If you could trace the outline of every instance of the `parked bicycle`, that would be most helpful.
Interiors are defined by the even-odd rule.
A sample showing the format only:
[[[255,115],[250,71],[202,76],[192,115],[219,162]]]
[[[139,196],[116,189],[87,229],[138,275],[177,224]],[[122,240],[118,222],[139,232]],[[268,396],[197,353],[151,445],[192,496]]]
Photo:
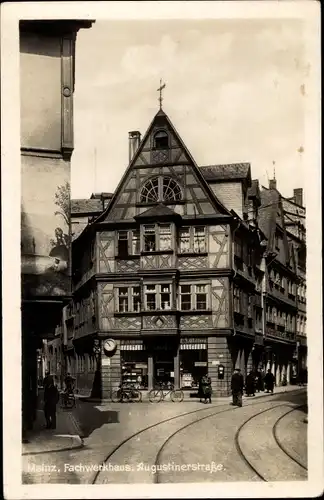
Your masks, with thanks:
[[[73,392],[62,391],[60,395],[60,405],[62,409],[71,409],[75,407],[76,405],[75,397]]]
[[[118,389],[112,392],[112,402],[141,402],[142,400],[142,393],[138,390],[132,385],[121,385]]]
[[[149,392],[149,401],[153,403],[153,401],[157,403],[163,401],[170,393],[170,398],[172,402],[182,402],[184,398],[184,394],[182,390],[180,389],[174,389],[173,385],[168,386],[170,387],[165,388],[165,384],[160,384],[160,387],[153,389]]]

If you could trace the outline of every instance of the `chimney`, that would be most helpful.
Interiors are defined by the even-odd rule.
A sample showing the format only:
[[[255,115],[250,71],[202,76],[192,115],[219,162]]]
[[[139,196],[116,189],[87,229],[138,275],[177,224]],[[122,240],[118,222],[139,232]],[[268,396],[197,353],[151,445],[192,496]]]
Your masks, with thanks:
[[[277,189],[276,181],[275,177],[274,179],[270,179],[269,182],[269,189]]]
[[[139,146],[141,139],[141,135],[139,131],[133,131],[129,132],[129,162],[132,160]]]
[[[299,205],[302,206],[303,206],[303,189],[301,188],[296,188],[298,189],[294,189],[293,194],[294,192],[294,202]]]

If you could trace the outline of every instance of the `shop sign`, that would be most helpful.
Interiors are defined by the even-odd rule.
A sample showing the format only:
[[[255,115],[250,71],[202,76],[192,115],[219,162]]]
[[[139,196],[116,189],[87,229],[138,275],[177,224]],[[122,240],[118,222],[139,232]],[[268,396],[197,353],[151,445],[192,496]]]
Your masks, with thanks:
[[[146,363],[137,363],[136,365],[135,363],[135,368],[137,369],[141,369],[145,368],[143,369],[147,368],[148,364]]]
[[[220,364],[220,361],[218,360],[212,360],[211,363],[212,366],[216,366]]]
[[[110,366],[111,364],[111,359],[108,357],[103,357],[101,361],[103,367],[104,366]]]
[[[194,363],[194,366],[199,367],[207,366],[207,362],[202,361],[198,361]]]

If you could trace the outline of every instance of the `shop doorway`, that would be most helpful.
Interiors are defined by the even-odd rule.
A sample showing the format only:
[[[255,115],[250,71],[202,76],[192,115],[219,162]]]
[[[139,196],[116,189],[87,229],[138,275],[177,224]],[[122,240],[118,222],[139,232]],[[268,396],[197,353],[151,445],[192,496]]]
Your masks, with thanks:
[[[175,380],[174,371],[174,365],[175,349],[171,346],[165,345],[167,346],[155,346],[153,354],[153,385],[158,387],[161,383],[167,387],[175,384]]]

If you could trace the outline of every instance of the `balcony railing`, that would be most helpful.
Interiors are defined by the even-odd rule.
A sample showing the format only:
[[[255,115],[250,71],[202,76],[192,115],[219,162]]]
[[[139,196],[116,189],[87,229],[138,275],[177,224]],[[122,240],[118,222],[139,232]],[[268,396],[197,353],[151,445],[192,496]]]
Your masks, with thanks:
[[[294,340],[295,336],[295,333],[291,331],[286,331],[285,327],[281,325],[278,325],[271,321],[267,321],[266,324],[266,335],[269,335],[282,338],[288,340]]]

